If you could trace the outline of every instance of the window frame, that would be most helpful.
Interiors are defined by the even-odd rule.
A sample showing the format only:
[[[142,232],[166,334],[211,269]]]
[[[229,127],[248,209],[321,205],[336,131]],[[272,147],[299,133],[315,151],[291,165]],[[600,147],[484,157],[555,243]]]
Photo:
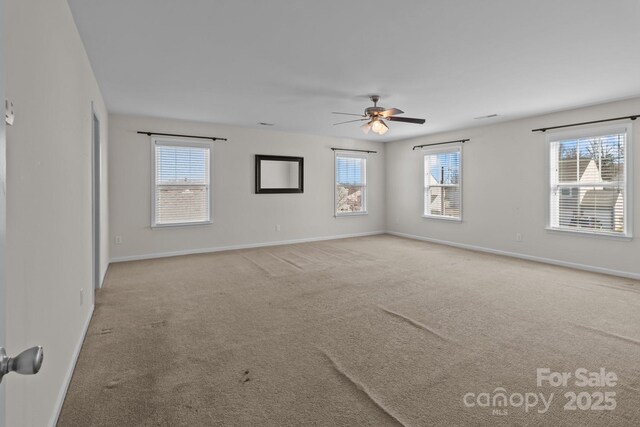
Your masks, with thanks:
[[[631,240],[633,236],[633,135],[633,124],[629,119],[620,123],[613,125],[590,126],[572,130],[548,132],[545,139],[546,171],[545,175],[546,195],[545,216],[546,220],[545,229],[549,232],[567,234],[597,238],[621,240]],[[624,232],[602,231],[564,227],[552,227],[552,216],[551,212],[552,206],[553,184],[551,175],[552,169],[552,143],[566,140],[600,136],[626,132],[624,151],[624,190],[623,194],[624,200]]]
[[[181,137],[152,136],[150,145],[151,159],[151,223],[151,229],[157,229],[179,227],[191,227],[196,226],[209,225],[213,223],[213,160],[214,151],[212,141],[204,141],[201,139]],[[159,145],[174,147],[183,147],[206,148],[209,152],[209,166],[208,164],[209,175],[208,186],[209,216],[208,220],[202,221],[195,221],[175,223],[156,223],[156,216],[156,147]]]
[[[421,187],[422,191],[422,209],[421,217],[427,219],[432,219],[457,222],[463,222],[463,147],[461,143],[457,143],[446,147],[430,148],[425,146],[422,150],[422,155],[421,159],[422,163]],[[429,186],[425,185],[425,179],[427,172],[426,157],[437,154],[456,152],[459,152],[459,184],[457,184],[460,194],[460,213],[458,217],[428,214],[425,208],[427,200],[426,199]],[[453,185],[448,185],[452,187]]]
[[[339,218],[359,216],[364,216],[368,215],[368,162],[369,158],[368,153],[363,153],[355,151],[334,151],[334,158],[333,190],[334,194],[334,217]],[[362,174],[363,182],[363,186],[362,205],[363,207],[362,211],[354,212],[338,212],[338,189],[337,171],[338,173],[337,160],[340,157],[355,158],[364,160],[364,165]]]

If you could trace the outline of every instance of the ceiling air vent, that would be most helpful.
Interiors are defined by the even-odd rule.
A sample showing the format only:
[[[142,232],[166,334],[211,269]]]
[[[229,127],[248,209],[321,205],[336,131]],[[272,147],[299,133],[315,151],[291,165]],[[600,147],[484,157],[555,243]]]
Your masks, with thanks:
[[[482,116],[476,117],[473,119],[479,120],[493,118],[498,116],[499,115],[495,113],[493,114]]]

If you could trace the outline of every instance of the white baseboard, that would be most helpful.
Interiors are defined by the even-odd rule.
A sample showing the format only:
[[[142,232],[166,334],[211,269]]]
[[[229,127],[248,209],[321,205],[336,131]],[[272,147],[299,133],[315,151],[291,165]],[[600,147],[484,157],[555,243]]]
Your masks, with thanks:
[[[356,233],[331,236],[326,236],[296,239],[291,240],[244,244],[210,248],[190,249],[177,251],[146,254],[120,257],[115,257],[110,259],[111,263],[116,262],[140,260],[169,257],[195,254],[219,252],[224,251],[274,246],[319,241],[340,239],[385,234],[385,231],[374,231],[372,232]]]
[[[423,241],[476,251],[481,252],[505,256],[531,261],[561,266],[587,271],[640,280],[640,274],[587,265],[564,261],[534,256],[472,245],[459,243],[436,239],[415,235],[402,233],[391,231],[387,231],[388,234],[411,239]]]
[[[566,267],[593,272],[640,280],[640,274],[564,261],[495,249],[473,245],[460,243],[392,231],[378,231],[306,238],[258,243],[253,243],[210,248],[190,249],[177,251],[146,254],[111,258],[110,262],[118,262],[150,259],[185,255],[226,251],[292,244],[327,240],[331,240],[385,234],[412,239],[481,252],[488,253]]]
[[[98,288],[101,289],[103,285],[106,275],[111,260],[110,259],[106,266],[102,270],[100,276],[100,280]]]
[[[68,368],[64,379],[63,386],[60,391],[57,400],[56,399],[55,411],[49,423],[49,427],[56,427],[64,402],[76,365],[92,317],[94,311],[95,305],[92,305],[88,316],[83,327],[83,331],[74,351],[71,363]]]

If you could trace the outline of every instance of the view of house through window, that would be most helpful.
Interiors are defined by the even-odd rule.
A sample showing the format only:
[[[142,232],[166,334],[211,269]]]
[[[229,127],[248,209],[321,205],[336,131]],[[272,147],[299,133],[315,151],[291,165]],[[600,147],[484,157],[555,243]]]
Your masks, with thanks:
[[[336,153],[335,161],[336,179],[336,215],[345,215],[357,213],[366,213],[366,156],[353,153]]]
[[[154,164],[153,225],[171,225],[201,223],[210,222],[210,144],[206,143],[158,140],[154,140]]]
[[[627,233],[626,226],[626,146],[627,134],[625,129],[587,137],[571,138],[550,141],[550,213],[549,224],[551,228],[596,233],[618,234],[623,235]]]
[[[451,149],[428,152],[424,157],[424,216],[429,217],[438,217],[456,219],[461,219],[461,150],[459,146]]]

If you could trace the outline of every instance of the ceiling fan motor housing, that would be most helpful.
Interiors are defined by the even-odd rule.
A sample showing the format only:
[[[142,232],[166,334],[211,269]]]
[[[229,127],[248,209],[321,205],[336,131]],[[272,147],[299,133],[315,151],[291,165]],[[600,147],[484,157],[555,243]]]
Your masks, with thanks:
[[[374,104],[374,106],[366,108],[365,110],[365,114],[366,116],[370,116],[372,118],[379,115],[384,111],[385,111],[385,108],[377,106],[377,102],[378,102],[380,98],[379,95],[372,95],[371,94],[370,99]]]
[[[372,106],[374,107],[369,107],[365,109],[365,115],[373,117],[378,115],[384,111],[385,111],[385,108],[376,106]]]

